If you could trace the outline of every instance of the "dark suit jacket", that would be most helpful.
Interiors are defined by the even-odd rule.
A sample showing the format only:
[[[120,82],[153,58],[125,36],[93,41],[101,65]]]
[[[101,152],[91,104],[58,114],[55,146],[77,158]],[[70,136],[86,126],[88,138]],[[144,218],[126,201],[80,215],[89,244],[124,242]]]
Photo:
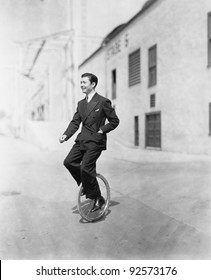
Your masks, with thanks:
[[[80,143],[80,148],[84,150],[91,149],[95,149],[106,150],[107,137],[106,134],[116,128],[119,124],[119,120],[114,110],[111,105],[111,101],[108,99],[96,93],[88,104],[85,98],[78,102],[77,110],[73,117],[73,118],[68,127],[64,133],[68,137],[64,140],[68,140],[78,129],[82,121],[82,128],[75,141]],[[100,128],[104,133],[98,133]],[[109,121],[106,124],[106,118]]]

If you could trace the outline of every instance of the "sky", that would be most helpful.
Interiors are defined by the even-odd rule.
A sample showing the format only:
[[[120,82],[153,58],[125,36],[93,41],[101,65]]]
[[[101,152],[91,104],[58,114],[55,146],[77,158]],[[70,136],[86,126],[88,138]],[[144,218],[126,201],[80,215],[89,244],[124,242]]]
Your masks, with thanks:
[[[1,35],[0,47],[0,111],[4,110],[10,114],[14,109],[14,99],[17,98],[18,84],[18,66],[21,60],[20,51],[20,46],[19,42],[36,38],[69,29],[71,24],[70,9],[71,11],[71,1],[73,1],[76,7],[73,11],[73,17],[74,27],[77,31],[79,35],[85,34],[87,38],[95,37],[98,39],[97,44],[113,29],[118,25],[127,21],[141,9],[146,0],[58,0],[1,0],[0,13],[0,37]]]

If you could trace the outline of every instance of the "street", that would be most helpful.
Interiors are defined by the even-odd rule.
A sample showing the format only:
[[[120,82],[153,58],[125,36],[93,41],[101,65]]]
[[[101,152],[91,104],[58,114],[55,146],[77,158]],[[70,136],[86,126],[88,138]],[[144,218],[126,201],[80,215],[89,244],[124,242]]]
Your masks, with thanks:
[[[71,147],[71,143],[66,143],[54,151],[42,150],[18,139],[9,138],[0,135],[0,163],[1,167],[0,186],[0,207],[1,211],[0,226],[0,259],[128,259],[211,259],[211,199],[210,195],[211,177],[211,161],[208,157],[196,156],[171,155],[160,151],[134,151],[134,161],[132,152],[124,150],[115,143],[109,144],[108,151],[104,152],[98,162],[98,172],[103,174],[108,180],[111,188],[111,202],[108,214],[100,221],[93,223],[88,223],[82,220],[77,210],[77,195],[78,189],[74,181],[63,165],[63,160]]]

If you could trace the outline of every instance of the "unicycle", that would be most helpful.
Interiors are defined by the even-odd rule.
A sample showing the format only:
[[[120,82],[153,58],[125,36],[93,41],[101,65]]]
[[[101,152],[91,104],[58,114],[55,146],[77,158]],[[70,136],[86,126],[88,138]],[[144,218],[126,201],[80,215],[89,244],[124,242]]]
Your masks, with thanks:
[[[95,211],[96,212],[91,212],[91,210],[93,206],[94,201],[91,199],[85,197],[87,196],[81,196],[82,189],[83,189],[81,185],[78,195],[78,202],[77,207],[78,205],[78,210],[82,218],[89,222],[93,222],[98,220],[102,218],[107,212],[109,206],[110,198],[110,188],[108,182],[105,177],[100,174],[97,174],[96,177],[97,180],[100,188],[101,194],[104,198],[105,199],[105,203],[102,207],[102,208]]]

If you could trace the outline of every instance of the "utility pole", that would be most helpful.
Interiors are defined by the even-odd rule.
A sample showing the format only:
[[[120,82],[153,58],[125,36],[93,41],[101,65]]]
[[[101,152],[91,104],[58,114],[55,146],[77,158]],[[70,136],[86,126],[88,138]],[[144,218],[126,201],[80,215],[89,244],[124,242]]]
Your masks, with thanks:
[[[68,9],[67,10],[68,14],[67,17],[68,23],[68,27],[71,31],[71,33],[68,41],[65,47],[64,46],[65,56],[65,80],[66,78],[65,85],[65,96],[64,101],[67,104],[63,107],[66,108],[67,112],[68,119],[72,117],[75,110],[76,104],[76,70],[77,72],[76,64],[75,41],[76,39],[74,19],[74,0],[67,0]],[[71,108],[68,108],[70,104]]]

